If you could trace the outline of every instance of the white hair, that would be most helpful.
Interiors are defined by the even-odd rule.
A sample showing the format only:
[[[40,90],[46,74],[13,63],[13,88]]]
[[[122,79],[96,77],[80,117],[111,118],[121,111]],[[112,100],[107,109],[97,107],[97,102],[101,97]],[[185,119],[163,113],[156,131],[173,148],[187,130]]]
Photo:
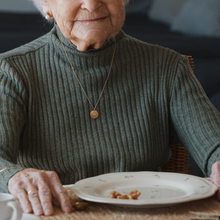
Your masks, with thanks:
[[[35,7],[40,11],[43,16],[44,14],[43,9],[40,2],[42,0],[30,0],[28,1],[32,2]]]
[[[43,16],[44,14],[40,1],[42,0],[28,0],[33,3],[36,8],[40,11]],[[128,0],[121,0],[124,1],[125,5],[130,1]]]

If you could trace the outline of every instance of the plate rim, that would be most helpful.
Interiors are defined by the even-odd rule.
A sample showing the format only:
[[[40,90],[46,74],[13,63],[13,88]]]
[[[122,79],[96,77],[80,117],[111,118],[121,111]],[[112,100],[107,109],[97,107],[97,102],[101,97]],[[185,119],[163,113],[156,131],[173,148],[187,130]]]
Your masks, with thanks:
[[[71,191],[77,196],[82,199],[92,202],[110,204],[114,205],[137,206],[145,206],[164,205],[171,205],[176,204],[193,201],[210,197],[215,194],[215,193],[218,189],[218,187],[214,185],[211,181],[205,178],[200,177],[192,175],[186,174],[177,173],[165,172],[142,171],[141,171],[137,171],[139,172],[122,172],[108,173],[99,175],[92,177],[86,178],[78,181],[71,187]],[[188,197],[186,196],[182,198],[181,197],[177,198],[172,198],[164,201],[160,200],[156,200],[150,201],[149,199],[147,200],[118,200],[110,198],[105,198],[96,196],[92,196],[87,194],[82,191],[80,187],[81,187],[82,183],[111,175],[128,175],[141,174],[156,174],[170,175],[175,176],[173,175],[188,177],[201,180],[206,183],[209,187],[205,193],[192,196]]]
[[[22,216],[21,220],[27,220],[25,219],[32,220],[41,220],[40,217],[35,215],[31,213],[23,213]]]

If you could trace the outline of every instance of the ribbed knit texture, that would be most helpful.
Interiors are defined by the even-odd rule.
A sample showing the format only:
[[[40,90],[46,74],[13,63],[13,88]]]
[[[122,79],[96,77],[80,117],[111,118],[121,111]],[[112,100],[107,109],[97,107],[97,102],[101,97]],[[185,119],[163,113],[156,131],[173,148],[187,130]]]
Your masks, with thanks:
[[[65,55],[57,33],[64,44],[73,66],[91,102],[95,105],[102,89],[108,73],[114,49],[114,39],[109,39],[99,50],[91,49],[85,52],[78,51],[61,33],[56,26],[50,33],[28,44],[0,56],[0,170],[6,167],[17,166],[24,168],[33,168],[56,171],[63,184],[71,184],[80,179],[104,173],[126,171],[156,170],[168,160],[170,155],[169,147],[174,133],[187,148],[207,175],[209,174],[211,165],[214,161],[219,160],[220,132],[220,115],[209,101],[192,72],[186,58],[169,49],[141,42],[126,35],[121,30],[116,37],[117,45],[116,52],[111,74],[97,109],[101,115],[95,120],[90,117],[91,107],[76,79]],[[7,192],[7,181],[20,169],[11,169],[0,173],[0,183],[1,191]]]

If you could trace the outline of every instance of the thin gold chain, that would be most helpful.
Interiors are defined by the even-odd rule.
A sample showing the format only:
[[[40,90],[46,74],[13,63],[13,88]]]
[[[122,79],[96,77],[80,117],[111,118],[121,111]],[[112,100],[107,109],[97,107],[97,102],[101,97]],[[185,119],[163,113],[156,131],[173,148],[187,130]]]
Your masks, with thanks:
[[[9,169],[23,169],[20,167],[9,167],[5,168],[1,170],[0,169],[0,173]]]
[[[79,78],[77,76],[77,74],[76,74],[74,69],[71,63],[68,55],[62,42],[59,37],[58,37],[61,43],[65,53],[70,65],[77,80],[80,86],[86,97],[93,109],[94,111],[98,105],[99,102],[106,86],[108,79],[110,75],[114,59],[116,48],[116,40],[114,37],[115,43],[115,45],[113,54],[111,62],[111,65],[109,70],[108,75],[104,84],[103,88],[101,92],[98,100],[95,106],[94,107],[87,95],[83,87],[80,82]]]

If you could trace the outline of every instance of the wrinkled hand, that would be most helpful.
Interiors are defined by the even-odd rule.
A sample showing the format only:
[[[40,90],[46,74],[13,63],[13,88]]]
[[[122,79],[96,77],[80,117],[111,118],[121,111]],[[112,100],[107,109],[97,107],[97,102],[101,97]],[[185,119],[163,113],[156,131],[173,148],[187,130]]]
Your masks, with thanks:
[[[212,171],[210,177],[211,181],[219,188],[217,192],[217,196],[219,201],[220,201],[220,161],[215,162],[212,166]]]
[[[32,213],[32,212],[36,215],[53,215],[53,205],[58,206],[65,212],[71,212],[72,208],[69,197],[66,190],[62,185],[57,174],[52,171],[46,171],[34,169],[30,168],[31,169],[25,169],[20,171],[10,178],[8,185],[9,192],[18,199],[25,213]]]

